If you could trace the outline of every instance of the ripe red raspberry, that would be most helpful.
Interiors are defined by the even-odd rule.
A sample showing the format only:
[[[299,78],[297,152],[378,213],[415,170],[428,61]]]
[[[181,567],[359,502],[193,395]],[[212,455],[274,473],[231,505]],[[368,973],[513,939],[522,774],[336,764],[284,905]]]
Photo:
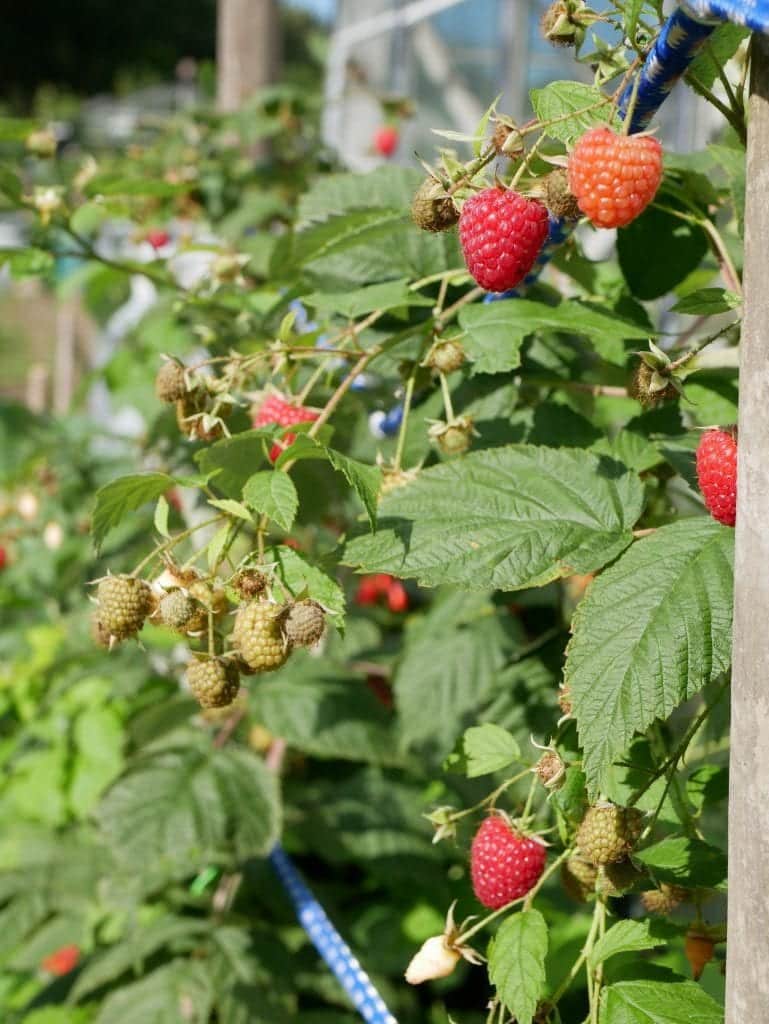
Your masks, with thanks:
[[[734,526],[736,519],[737,485],[737,440],[735,431],[719,429],[711,429],[704,433],[699,443],[696,454],[696,465],[699,484],[707,508],[715,520],[729,526]]]
[[[316,411],[290,403],[280,395],[272,393],[267,396],[252,418],[252,425],[256,428],[273,424],[286,427],[296,423],[315,421],[320,414]],[[272,446],[269,455],[270,461],[275,462],[285,448],[289,447],[296,439],[296,435],[289,433]]]
[[[5,547],[0,545],[0,570],[6,567],[7,561],[7,552]]]
[[[170,240],[168,232],[158,229],[153,229],[148,232],[146,238],[150,245],[156,250],[162,248],[167,245]]]
[[[390,611],[394,613],[401,613],[408,610],[409,602],[407,591],[400,581],[393,581],[387,591],[387,604]]]
[[[390,574],[379,573],[365,576],[360,580],[355,597],[355,603],[360,606],[377,605],[382,598],[387,598],[391,588],[396,582]]]
[[[547,208],[537,200],[529,199],[513,191],[494,187],[484,190],[471,197],[464,203],[459,220],[459,235],[467,268],[478,284],[490,291],[503,292],[518,285],[531,269],[547,237],[549,224]]]
[[[400,140],[399,131],[393,126],[385,125],[378,128],[374,134],[373,139],[373,147],[376,153],[386,158],[392,157],[397,148]]]
[[[662,147],[658,140],[648,135],[623,136],[604,125],[590,129],[579,139],[569,157],[568,165],[569,187],[576,199],[580,209],[594,225],[604,228],[618,228],[626,225],[639,216],[656,195],[662,176]]]
[[[79,961],[80,957],[80,949],[76,944],[70,944],[62,947],[43,959],[41,963],[41,968],[45,971],[58,977],[65,975],[72,971]]]
[[[527,894],[533,887],[543,873],[546,859],[546,846],[537,838],[520,835],[502,816],[490,815],[480,826],[473,840],[471,850],[471,873],[474,892],[479,901],[489,909],[497,909]]]

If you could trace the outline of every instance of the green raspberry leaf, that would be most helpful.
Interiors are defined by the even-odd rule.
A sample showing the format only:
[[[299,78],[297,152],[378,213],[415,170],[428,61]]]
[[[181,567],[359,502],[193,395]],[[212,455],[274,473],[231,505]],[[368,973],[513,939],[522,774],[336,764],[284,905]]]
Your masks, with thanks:
[[[592,86],[572,81],[555,81],[540,89],[533,89],[530,93],[531,102],[538,120],[547,121],[564,118],[554,124],[548,125],[545,131],[548,136],[566,144],[571,145],[590,128],[600,124],[609,124],[616,119],[615,110],[601,91]]]
[[[568,649],[565,680],[570,687],[590,792],[594,797],[601,789],[613,760],[627,748],[634,733],[648,727],[655,718],[665,718],[681,703],[724,672],[730,664],[731,644],[734,531],[706,517],[692,517],[663,527],[635,544],[594,582],[573,618],[573,636]]]
[[[281,433],[282,428],[272,425],[242,432],[209,445],[196,453],[195,460],[203,473],[209,476],[215,489],[231,499],[241,500],[242,488],[259,464],[267,461],[267,454],[271,440]]]
[[[462,310],[459,317],[460,326],[468,333],[463,343],[474,374],[508,372],[521,364],[520,350],[525,338],[539,331],[554,331],[587,337],[599,355],[608,361],[624,366],[627,356],[624,340],[649,341],[649,328],[619,317],[615,311],[585,304],[577,300],[566,300],[555,306],[527,299],[509,299],[487,304],[473,304]]]
[[[717,888],[725,885],[727,877],[727,857],[721,850],[693,837],[681,836],[671,836],[633,855],[649,868],[658,881],[681,885],[708,888]]]
[[[99,549],[110,530],[119,525],[127,513],[136,510],[146,504],[153,501],[174,485],[174,478],[164,473],[147,473],[120,477],[101,487],[96,494],[96,502],[92,518],[92,532],[96,548]]]
[[[548,947],[548,932],[545,920],[540,912],[532,909],[511,915],[503,921],[489,948],[489,975],[502,1001],[521,1024],[529,1024],[532,1020],[545,985],[545,959]]]
[[[321,569],[309,563],[298,553],[290,547],[283,545],[268,549],[265,554],[266,562],[275,564],[275,573],[295,599],[305,592],[308,596],[322,604],[333,616],[333,623],[338,629],[343,625],[345,610],[345,595],[339,584]]]
[[[696,290],[687,294],[677,301],[670,311],[689,315],[708,316],[728,312],[743,303],[741,297],[735,293],[722,288],[711,287]]]
[[[513,445],[474,453],[422,472],[415,481],[386,495],[379,506],[379,527],[376,535],[356,536],[347,543],[343,560],[368,572],[386,572],[403,577],[412,577],[428,587],[451,582],[474,589],[491,587],[507,591],[542,585],[564,576],[593,572],[620,554],[632,540],[632,527],[641,512],[643,497],[639,478],[619,462],[584,451]]]
[[[594,968],[612,956],[620,953],[645,950],[664,945],[664,941],[651,935],[649,921],[639,921],[623,920],[611,927],[595,945],[589,957],[589,964]]]
[[[384,311],[414,306],[433,307],[434,300],[410,288],[407,279],[370,285],[348,292],[314,292],[302,297],[300,301],[320,314],[337,313],[349,319],[355,319],[377,310]]]
[[[465,732],[463,743],[467,766],[467,776],[471,778],[492,773],[508,767],[520,758],[520,749],[516,740],[506,729],[492,723],[472,727]]]
[[[285,667],[273,677],[262,682],[254,692],[255,708],[259,718],[271,733],[282,736],[293,748],[321,759],[337,759],[387,765],[399,764],[402,760],[394,734],[393,716],[359,678],[345,677],[336,669],[303,652],[295,652]]]
[[[268,853],[279,833],[280,807],[276,780],[258,756],[243,748],[210,749],[190,738],[190,743],[140,756],[106,793],[97,811],[99,825],[120,866],[132,873],[138,863],[152,879],[183,878],[213,860],[221,862],[222,851],[229,851],[233,860]]]
[[[723,1010],[700,986],[692,982],[623,981],[602,990],[598,1024],[723,1024]]]
[[[243,498],[246,504],[258,512],[266,515],[287,532],[291,529],[298,510],[299,501],[295,486],[286,472],[264,470],[250,477],[243,488]]]

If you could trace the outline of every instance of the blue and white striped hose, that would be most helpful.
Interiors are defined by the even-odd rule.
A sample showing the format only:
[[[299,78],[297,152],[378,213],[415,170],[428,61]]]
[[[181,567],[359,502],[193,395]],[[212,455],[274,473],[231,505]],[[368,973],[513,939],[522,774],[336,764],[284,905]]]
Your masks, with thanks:
[[[297,913],[298,918],[318,952],[339,981],[363,1020],[369,1024],[397,1024],[396,1018],[391,1014],[365,971],[334,927],[322,907],[304,881],[283,848],[278,844],[272,850],[269,860],[288,893]]]

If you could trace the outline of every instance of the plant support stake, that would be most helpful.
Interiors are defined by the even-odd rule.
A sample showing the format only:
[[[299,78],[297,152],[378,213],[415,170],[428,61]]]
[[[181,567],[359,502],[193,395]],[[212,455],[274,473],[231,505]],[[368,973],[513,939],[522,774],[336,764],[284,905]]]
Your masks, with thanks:
[[[751,96],[749,104],[744,274],[745,316],[741,340],[738,469],[738,510],[736,534],[729,817],[729,888],[728,931],[731,941],[727,964],[726,1024],[766,1021],[769,1004],[769,726],[769,629],[769,532],[765,521],[769,507],[769,402],[769,295],[765,282],[769,251],[769,41],[766,36],[756,34],[752,41]]]

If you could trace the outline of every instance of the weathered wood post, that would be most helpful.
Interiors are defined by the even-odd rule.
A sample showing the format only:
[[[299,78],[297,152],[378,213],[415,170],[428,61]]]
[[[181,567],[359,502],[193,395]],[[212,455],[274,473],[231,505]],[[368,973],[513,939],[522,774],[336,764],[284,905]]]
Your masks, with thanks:
[[[744,279],[745,311],[740,354],[739,444],[738,453],[738,516],[736,530],[734,650],[733,661],[729,822],[729,889],[726,1024],[759,1024],[769,1020],[769,530],[767,520],[769,513],[769,38],[757,33],[752,40],[751,97],[749,111]]]
[[[279,10],[277,0],[219,0],[217,23],[217,105],[222,112],[236,111],[253,93],[276,79],[280,64]]]

